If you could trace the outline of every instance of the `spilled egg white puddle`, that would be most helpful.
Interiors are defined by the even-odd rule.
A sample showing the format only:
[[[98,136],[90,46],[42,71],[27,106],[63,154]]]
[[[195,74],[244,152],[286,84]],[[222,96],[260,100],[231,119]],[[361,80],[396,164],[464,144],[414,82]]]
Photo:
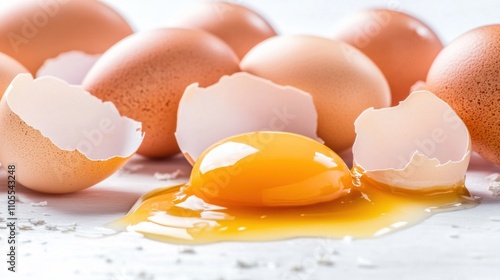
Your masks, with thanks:
[[[190,179],[187,184],[153,191],[143,196],[124,218],[107,225],[115,230],[139,232],[148,238],[171,243],[188,244],[201,244],[224,241],[267,241],[300,237],[315,237],[342,238],[346,236],[357,238],[378,237],[419,223],[436,213],[475,207],[479,203],[472,198],[462,181],[454,185],[429,187],[423,191],[405,190],[396,186],[389,186],[369,178],[358,166],[350,171],[342,160],[325,146],[311,139],[291,133],[258,132],[234,136],[217,143],[202,154],[194,166]],[[241,149],[243,145],[251,146],[253,149]],[[220,184],[220,189],[213,189],[214,184]],[[220,174],[233,174],[227,178]],[[325,197],[334,198],[324,202]]]

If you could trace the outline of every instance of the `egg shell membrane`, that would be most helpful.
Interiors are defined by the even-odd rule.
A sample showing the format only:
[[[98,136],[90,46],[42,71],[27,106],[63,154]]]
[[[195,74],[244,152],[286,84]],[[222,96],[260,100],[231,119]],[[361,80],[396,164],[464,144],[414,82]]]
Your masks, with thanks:
[[[143,128],[147,135],[137,153],[150,158],[162,158],[176,155],[180,151],[175,138],[178,105],[181,97],[187,86],[195,82],[203,86],[208,86],[217,82],[223,75],[232,74],[239,71],[238,59],[229,46],[217,37],[205,31],[175,28],[164,28],[137,33],[130,36],[114,46],[103,55],[88,73],[82,84],[84,88],[103,100],[113,102],[123,115],[142,121]]]
[[[359,116],[355,123],[355,127],[357,135],[353,148],[354,165],[363,169],[367,176],[378,182],[394,187],[412,190],[419,190],[427,188],[434,188],[447,187],[462,183],[470,160],[471,150],[471,143],[469,133],[466,126],[449,105],[428,91],[416,91],[395,107],[380,109],[367,109]]]
[[[388,83],[379,68],[365,55],[351,45],[338,41],[316,36],[304,35],[287,35],[273,37],[262,42],[253,48],[242,60],[240,64],[241,70],[272,81],[277,84],[292,86],[310,93],[313,97],[315,106],[318,113],[318,134],[324,141],[327,146],[337,152],[341,152],[352,147],[355,137],[353,124],[356,118],[366,109],[371,107],[382,108],[391,105],[391,97]]]
[[[80,51],[69,51],[58,55],[57,57],[45,60],[44,64],[39,68],[36,74],[37,77],[46,76],[53,76],[62,79],[70,84],[79,85],[83,80],[90,69],[102,54],[90,54]]]
[[[202,89],[196,82],[187,87],[180,101],[178,111],[176,138],[180,149],[190,162],[195,162],[202,152],[213,144],[228,137],[243,133],[259,131],[285,131],[303,135],[322,142],[316,134],[317,124],[317,113],[311,95],[305,92],[290,86],[281,86],[269,81],[244,72],[240,72],[229,76],[223,76],[218,83]]]
[[[141,143],[143,135],[140,129],[140,124],[130,119],[119,116],[113,105],[104,103],[79,87],[69,86],[64,82],[58,79],[45,77],[34,81],[29,74],[20,74],[12,82],[0,104],[0,131],[5,132],[0,139],[0,161],[5,169],[13,163],[16,167],[16,180],[26,187],[37,191],[51,193],[65,193],[74,192],[92,186],[113,174],[117,170],[132,156]],[[75,119],[92,124],[93,119],[80,114],[80,110],[91,112],[96,117],[114,117],[121,121],[110,122],[117,127],[109,135],[104,134],[102,140],[106,144],[103,150],[93,149],[90,157],[71,145],[68,141],[73,138],[71,126],[77,126],[83,123]],[[56,104],[69,108],[76,112],[73,116],[61,114],[62,107],[56,108],[50,104]],[[22,91],[28,91],[38,90],[31,97],[40,96],[46,100],[36,99],[30,100]],[[46,117],[54,112],[58,116],[58,122]],[[36,105],[39,109],[25,106],[29,103]],[[69,98],[61,100],[57,98],[65,95]],[[91,159],[97,155],[96,150],[102,157]],[[93,148],[97,148],[101,145],[97,144]],[[15,111],[22,111],[18,115]]]

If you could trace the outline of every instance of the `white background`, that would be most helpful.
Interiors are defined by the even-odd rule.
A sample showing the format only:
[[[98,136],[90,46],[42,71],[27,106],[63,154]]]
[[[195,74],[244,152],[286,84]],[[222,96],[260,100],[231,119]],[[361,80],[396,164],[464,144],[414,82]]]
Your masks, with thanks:
[[[379,239],[347,241],[305,238],[276,242],[254,243],[224,243],[188,248],[146,240],[134,234],[124,233],[103,238],[93,239],[88,237],[108,233],[97,228],[125,214],[140,195],[149,190],[167,184],[154,179],[153,172],[170,172],[181,167],[186,177],[190,167],[181,159],[151,162],[135,157],[128,167],[143,165],[142,169],[129,173],[121,172],[95,187],[75,194],[56,196],[41,195],[19,187],[19,214],[24,224],[29,224],[28,218],[37,218],[45,221],[46,225],[33,226],[32,230],[21,230],[18,237],[21,242],[18,253],[20,272],[14,277],[6,272],[5,258],[0,256],[0,279],[244,279],[489,279],[498,279],[500,272],[500,223],[490,218],[500,215],[500,200],[492,197],[484,177],[493,172],[500,172],[500,168],[474,157],[467,179],[469,189],[484,200],[476,209],[440,214],[412,228]],[[412,14],[428,23],[446,43],[464,32],[480,25],[500,22],[500,1],[494,1],[328,1],[324,0],[306,1],[259,1],[236,1],[253,7],[269,19],[281,34],[304,33],[328,36],[330,28],[339,17],[366,7],[392,7]],[[105,0],[124,14],[137,31],[165,26],[180,7],[195,1]],[[4,217],[6,206],[5,171],[0,174],[0,217]],[[5,229],[0,229],[0,254],[4,256],[7,233]],[[317,262],[317,255],[322,252],[332,263]],[[47,207],[34,207],[29,203],[47,201]],[[16,1],[1,0],[0,10]],[[46,224],[57,228],[48,231]]]

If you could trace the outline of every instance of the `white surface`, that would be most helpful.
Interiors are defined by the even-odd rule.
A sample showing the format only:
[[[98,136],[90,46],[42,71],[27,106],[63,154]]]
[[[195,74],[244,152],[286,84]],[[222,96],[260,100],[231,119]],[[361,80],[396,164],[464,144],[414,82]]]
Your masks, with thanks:
[[[36,193],[22,187],[18,187],[20,202],[17,203],[19,224],[32,226],[31,230],[20,230],[18,236],[18,272],[14,278],[7,274],[3,263],[0,272],[0,279],[183,279],[312,279],[394,279],[401,277],[405,279],[498,279],[500,259],[500,222],[493,219],[500,216],[500,200],[492,197],[484,177],[493,172],[499,172],[500,168],[487,163],[477,157],[473,157],[473,164],[467,178],[467,187],[476,195],[482,197],[482,203],[474,209],[438,214],[414,227],[377,239],[346,241],[338,240],[302,238],[275,242],[259,242],[251,243],[233,242],[191,247],[186,247],[152,241],[131,233],[122,233],[101,238],[91,238],[111,233],[99,228],[106,223],[122,217],[141,195],[151,189],[184,180],[189,172],[189,166],[182,158],[160,161],[149,161],[136,156],[125,168],[129,173],[122,171],[95,187],[73,194],[55,196]],[[154,172],[174,172],[179,167],[184,175],[177,181],[157,181]],[[6,218],[6,195],[5,191],[6,173],[2,171],[0,177],[2,183],[0,216]],[[1,253],[6,252],[6,230],[2,229],[0,233]],[[29,219],[43,219],[45,225],[31,225]],[[47,201],[47,207],[36,207],[30,204]]]
[[[474,194],[483,198],[481,205],[473,209],[436,215],[419,225],[379,239],[346,241],[322,239],[298,239],[276,242],[254,243],[223,243],[189,248],[147,240],[133,234],[121,234],[98,239],[83,237],[100,232],[96,228],[125,214],[140,195],[149,190],[170,183],[157,181],[154,176],[155,171],[171,172],[181,167],[186,177],[190,169],[182,158],[163,161],[148,161],[137,157],[128,165],[130,170],[142,163],[145,167],[128,174],[120,173],[93,188],[74,194],[56,196],[42,195],[19,187],[18,215],[23,224],[29,224],[28,219],[42,218],[47,224],[35,226],[30,230],[19,230],[18,273],[15,278],[6,272],[5,254],[7,231],[0,228],[0,252],[3,256],[0,268],[0,279],[220,279],[399,279],[498,279],[500,272],[500,222],[489,217],[500,217],[500,200],[492,198],[484,177],[493,172],[500,172],[500,167],[491,165],[474,156],[466,184]],[[283,33],[306,33],[327,35],[335,18],[363,7],[398,7],[417,16],[430,24],[446,42],[470,29],[487,23],[500,22],[500,1],[439,1],[381,1],[343,1],[271,1],[238,1],[256,7]],[[106,0],[121,11],[141,30],[165,25],[175,11],[183,5],[195,1]],[[6,173],[2,171],[0,177],[0,217],[6,217]],[[35,207],[29,203],[47,201],[46,207]],[[15,1],[2,0],[0,9]]]

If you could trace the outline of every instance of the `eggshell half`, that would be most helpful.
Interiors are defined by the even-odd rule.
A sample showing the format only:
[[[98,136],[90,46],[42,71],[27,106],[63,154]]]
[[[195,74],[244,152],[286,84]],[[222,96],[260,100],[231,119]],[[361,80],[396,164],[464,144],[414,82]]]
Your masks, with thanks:
[[[213,144],[228,137],[243,133],[259,131],[285,131],[303,135],[321,141],[316,135],[317,123],[317,114],[311,95],[303,91],[290,86],[280,86],[270,81],[244,72],[222,77],[219,82],[211,86],[203,88],[196,83],[187,87],[180,101],[178,111],[176,138],[182,152],[190,162],[194,163],[203,151]]]
[[[470,159],[471,151],[471,142],[469,133],[464,123],[449,105],[428,91],[415,91],[398,106],[376,110],[372,108],[365,110],[358,118],[355,123],[355,128],[357,135],[353,148],[354,164],[364,170],[366,175],[376,181],[390,186],[411,190],[418,190],[434,188],[449,187],[463,182]]]
[[[433,61],[441,50],[443,46],[439,38],[430,27],[418,19],[408,14],[398,11],[383,9],[371,9],[358,12],[339,20],[333,28],[333,38],[343,41],[357,48],[369,57],[381,70],[389,83],[392,99],[392,105],[396,105],[409,95],[411,86],[419,80],[424,80]]]
[[[186,87],[196,82],[203,86],[208,86],[214,84],[224,75],[232,74],[239,71],[239,60],[230,47],[216,36],[201,30],[173,28],[166,28],[136,33],[119,42],[106,52],[91,69],[82,83],[84,88],[100,99],[113,102],[122,114],[142,122],[146,136],[143,143],[137,153],[152,158],[160,158],[175,155],[180,151],[175,137],[178,103]]]
[[[368,57],[355,48],[342,42],[316,36],[301,35],[274,36],[262,42],[249,51],[240,64],[241,70],[272,81],[277,84],[292,86],[312,94],[318,114],[318,135],[324,140],[326,145],[335,151],[340,152],[351,147],[355,138],[353,123],[362,111],[371,107],[380,108],[389,106],[391,97],[388,83],[380,70]]]
[[[108,177],[121,167],[138,148],[143,138],[141,124],[133,120],[120,116],[114,105],[109,102],[103,102],[78,86],[71,86],[61,80],[51,77],[44,77],[34,80],[30,74],[20,74],[13,80],[0,104],[0,130],[4,135],[0,139],[0,161],[5,169],[9,165],[16,165],[16,180],[26,187],[37,191],[51,193],[67,193],[77,191],[91,186]]]

